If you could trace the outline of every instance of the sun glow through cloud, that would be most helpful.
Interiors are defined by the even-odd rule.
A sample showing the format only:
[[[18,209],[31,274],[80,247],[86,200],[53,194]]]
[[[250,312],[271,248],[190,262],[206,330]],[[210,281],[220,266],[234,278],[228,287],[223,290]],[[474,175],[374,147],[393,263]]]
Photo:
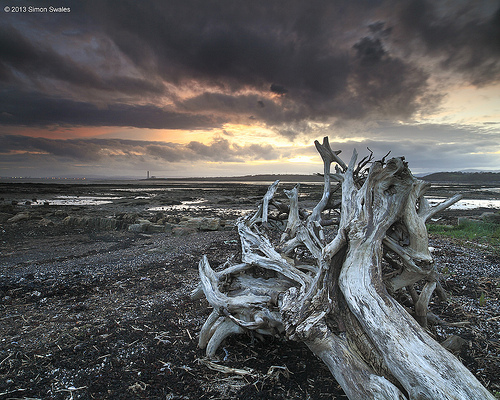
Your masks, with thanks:
[[[440,122],[457,122],[474,125],[478,124],[495,122],[500,124],[500,83],[492,86],[479,88],[472,86],[467,86],[457,87],[446,96],[441,107],[442,111],[431,116],[426,120]]]
[[[298,156],[296,157],[290,158],[286,161],[293,163],[309,163],[320,164],[318,161],[317,157],[309,156]]]

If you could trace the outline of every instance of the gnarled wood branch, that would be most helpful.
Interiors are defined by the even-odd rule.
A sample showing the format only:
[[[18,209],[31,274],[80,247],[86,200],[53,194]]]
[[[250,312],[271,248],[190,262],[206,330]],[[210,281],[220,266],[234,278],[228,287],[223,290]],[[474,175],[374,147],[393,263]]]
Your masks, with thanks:
[[[372,155],[358,162],[356,150],[347,165],[339,157],[340,151],[333,151],[326,137],[322,144],[315,142],[324,164],[324,185],[322,198],[308,216],[299,212],[298,195],[299,186],[285,193],[290,200],[287,223],[279,243],[273,244],[259,227],[267,225],[267,215],[279,182],[272,183],[255,215],[240,219],[237,224],[242,248],[242,263],[227,267],[219,272],[213,271],[205,256],[200,262],[199,268],[201,283],[192,295],[199,297],[202,292],[214,309],[201,330],[199,344],[211,358],[215,356],[217,348],[227,336],[252,331],[259,335],[278,335],[287,339],[304,341],[311,351],[323,360],[351,400],[356,399],[474,400],[494,398],[456,358],[427,334],[428,304],[436,289],[443,298],[443,293],[428,245],[428,237],[425,222],[433,215],[459,200],[458,195],[432,208],[424,196],[430,185],[413,177],[403,157],[372,162]],[[340,217],[333,231],[333,239],[328,242],[324,233],[323,214],[331,200],[331,179],[341,183]],[[414,309],[413,317],[396,299],[397,294],[406,288],[410,294]],[[308,253],[311,262],[307,265],[293,261],[299,251]],[[383,273],[383,259],[393,271]],[[416,282],[423,282],[420,293],[413,287]],[[331,163],[337,163],[335,175],[330,172]]]

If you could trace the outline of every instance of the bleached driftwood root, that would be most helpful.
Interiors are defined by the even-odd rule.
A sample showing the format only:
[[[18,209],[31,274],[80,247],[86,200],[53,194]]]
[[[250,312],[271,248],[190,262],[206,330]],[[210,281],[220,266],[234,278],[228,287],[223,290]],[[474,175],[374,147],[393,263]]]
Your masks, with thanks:
[[[332,151],[326,137],[322,143],[315,143],[324,163],[324,190],[321,200],[307,216],[299,207],[298,186],[285,193],[290,200],[287,223],[278,243],[273,244],[267,235],[270,207],[279,182],[273,182],[256,214],[240,219],[237,224],[242,248],[242,262],[215,273],[204,256],[199,265],[201,283],[193,293],[196,298],[204,295],[213,308],[200,333],[199,346],[206,349],[207,357],[214,357],[222,341],[230,335],[251,332],[255,335],[274,335],[302,341],[324,362],[351,400],[380,399],[454,399],[495,399],[458,360],[426,332],[429,303],[435,291],[440,298],[445,298],[428,245],[428,237],[425,223],[430,217],[459,200],[461,196],[456,196],[434,207],[430,206],[424,195],[430,185],[413,177],[403,157],[372,162],[372,155],[358,162],[356,151],[347,165],[339,157],[340,151]],[[341,184],[342,200],[337,206],[339,213],[335,237],[327,241],[322,227],[331,223],[323,220],[323,213],[332,206],[332,180]],[[298,261],[298,252],[306,252],[313,261],[306,264]],[[413,310],[403,307],[398,301],[402,296],[413,303]],[[330,172],[332,163],[336,164],[335,173]],[[420,292],[414,287],[420,282]]]

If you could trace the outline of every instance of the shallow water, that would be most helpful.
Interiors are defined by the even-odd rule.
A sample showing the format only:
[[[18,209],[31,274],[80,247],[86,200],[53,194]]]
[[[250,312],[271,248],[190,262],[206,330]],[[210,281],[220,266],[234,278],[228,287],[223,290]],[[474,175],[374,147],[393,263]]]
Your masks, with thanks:
[[[470,210],[478,208],[483,208],[500,209],[500,199],[463,199],[449,207],[449,209],[460,210]],[[438,197],[427,197],[427,199],[432,206],[433,206],[447,200],[446,198]]]
[[[209,210],[217,212],[229,212],[238,214],[243,215],[251,211],[255,211],[255,207],[242,207],[239,205],[234,207],[220,208],[215,207],[208,205],[210,204],[205,205],[202,203],[206,203],[206,199],[197,199],[189,201],[184,201],[179,205],[160,206],[150,207],[146,209],[149,211],[187,211],[185,210],[194,211],[198,211]]]
[[[44,205],[48,203],[49,205],[66,206],[94,206],[98,205],[111,204],[115,200],[121,199],[123,197],[99,196],[58,196],[48,200],[41,200],[30,203],[35,206],[38,205]]]

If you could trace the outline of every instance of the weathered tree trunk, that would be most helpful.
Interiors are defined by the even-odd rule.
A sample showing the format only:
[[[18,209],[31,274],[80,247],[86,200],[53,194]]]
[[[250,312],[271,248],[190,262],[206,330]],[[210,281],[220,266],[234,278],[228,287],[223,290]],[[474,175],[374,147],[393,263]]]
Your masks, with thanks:
[[[356,151],[347,166],[338,156],[340,152],[333,152],[326,137],[322,143],[315,143],[324,163],[324,190],[322,198],[308,216],[299,211],[298,186],[286,193],[290,200],[287,224],[281,235],[281,242],[273,245],[264,232],[269,227],[268,213],[278,182],[271,186],[256,214],[239,220],[237,225],[242,247],[242,262],[215,273],[204,256],[199,265],[201,283],[193,294],[194,298],[204,296],[214,309],[200,332],[199,346],[206,349],[207,357],[214,357],[219,346],[226,337],[251,331],[258,335],[280,335],[292,340],[302,340],[327,366],[350,399],[466,399],[495,399],[460,362],[426,332],[428,304],[434,291],[444,297],[428,246],[428,238],[425,223],[428,218],[459,200],[459,195],[432,208],[424,197],[428,184],[413,177],[402,157],[372,162],[371,156],[357,163]],[[336,235],[329,243],[324,238],[322,214],[331,203],[331,179],[342,185],[342,199]],[[403,291],[410,294],[414,304],[413,317],[396,299]],[[304,264],[297,260],[298,250],[307,252],[312,262]],[[420,281],[422,288],[419,294],[413,285]],[[330,173],[330,166],[336,162],[336,173]]]

